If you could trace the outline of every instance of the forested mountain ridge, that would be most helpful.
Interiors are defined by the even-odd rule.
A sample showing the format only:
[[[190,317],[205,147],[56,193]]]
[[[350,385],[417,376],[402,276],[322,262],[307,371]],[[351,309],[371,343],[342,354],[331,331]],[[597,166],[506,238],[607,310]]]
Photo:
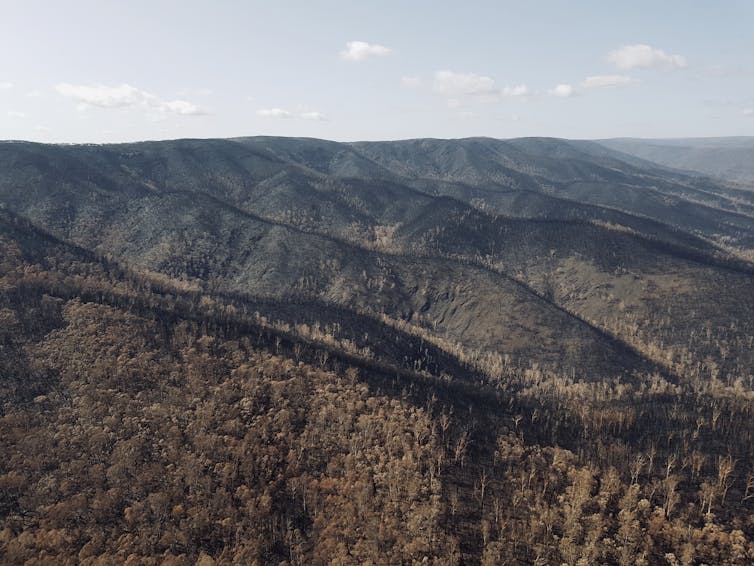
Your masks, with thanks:
[[[13,562],[111,561],[197,563],[492,563],[749,563],[754,555],[754,427],[754,266],[754,192],[631,159],[594,143],[538,138],[504,141],[485,138],[344,144],[311,139],[241,138],[91,146],[54,146],[17,142],[0,142],[0,287],[3,454],[0,558]]]

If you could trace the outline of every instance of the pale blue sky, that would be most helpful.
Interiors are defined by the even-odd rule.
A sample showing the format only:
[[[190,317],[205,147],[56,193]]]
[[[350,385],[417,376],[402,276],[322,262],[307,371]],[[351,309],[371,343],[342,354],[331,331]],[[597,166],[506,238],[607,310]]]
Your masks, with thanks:
[[[225,137],[263,134],[319,137],[338,140],[487,136],[503,138],[532,135],[577,138],[754,135],[754,4],[751,0],[622,2],[600,1],[314,1],[63,1],[0,1],[0,138],[61,142],[109,142],[186,137]]]

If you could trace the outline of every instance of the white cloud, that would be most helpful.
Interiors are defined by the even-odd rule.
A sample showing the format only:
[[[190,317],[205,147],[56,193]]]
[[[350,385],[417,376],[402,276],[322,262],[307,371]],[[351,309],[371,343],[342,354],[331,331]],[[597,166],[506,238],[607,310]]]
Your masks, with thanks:
[[[340,52],[340,57],[345,60],[358,62],[373,57],[378,57],[385,56],[391,53],[391,49],[378,44],[372,44],[361,41],[351,41],[346,43],[346,49]]]
[[[499,88],[491,77],[469,73],[457,73],[452,71],[444,70],[435,72],[433,86],[434,91],[440,94],[453,97],[462,96],[479,96],[494,99],[501,97],[521,97],[529,95],[529,91],[526,85],[522,84],[511,87],[507,86]]]
[[[581,88],[590,89],[605,88],[626,86],[639,83],[639,81],[625,75],[598,75],[586,77],[580,84]]]
[[[327,121],[327,116],[321,112],[311,111],[299,113],[299,117],[306,120],[323,121]]]
[[[512,87],[507,86],[500,90],[500,95],[508,97],[526,97],[529,93],[528,87],[524,84],[520,84]]]
[[[55,86],[56,91],[64,96],[75,99],[85,104],[105,108],[113,108],[131,106],[150,101],[154,97],[145,92],[126,84],[114,87],[98,86],[74,85],[67,83],[62,83]]]
[[[15,118],[22,119],[26,117],[26,114],[22,112],[14,111],[9,110],[8,112],[7,110],[7,116],[11,118]]]
[[[36,132],[37,132],[46,134],[51,132],[52,130],[48,127],[41,125],[37,125],[33,127]]]
[[[401,83],[403,87],[413,89],[419,88],[422,84],[422,79],[419,77],[401,77]]]
[[[574,89],[571,85],[567,84],[559,84],[552,89],[548,91],[550,95],[558,97],[570,97],[575,95],[576,93]]]
[[[638,83],[639,81],[624,75],[598,75],[596,76],[590,76],[580,82],[578,86],[585,90],[625,86]],[[546,92],[552,96],[565,98],[576,96],[584,92],[575,88],[570,84],[559,84]]]
[[[0,81],[0,90],[7,90],[13,87],[14,86],[13,83],[6,81]]]
[[[127,84],[112,87],[101,85],[74,85],[67,83],[60,83],[54,87],[59,94],[78,101],[81,105],[110,109],[117,108],[140,107],[155,110],[160,112],[188,116],[205,115],[207,112],[193,103],[183,100],[164,100],[150,93]]]
[[[742,113],[747,116],[749,116],[754,115],[754,109],[750,108],[745,108],[747,109],[743,109]]]
[[[277,108],[272,108],[270,109],[261,109],[256,112],[259,116],[263,117],[284,118],[291,118],[294,116],[292,112],[283,109]]]
[[[328,121],[328,117],[323,113],[315,111],[299,111],[295,112],[279,108],[271,108],[257,110],[256,114],[261,117],[286,119],[295,118],[314,121]]]
[[[489,77],[472,73],[456,73],[452,71],[443,70],[445,71],[437,71],[434,76],[434,90],[441,94],[454,96],[463,95],[491,95],[496,93],[496,88],[495,81]]]
[[[462,101],[456,98],[451,98],[446,101],[448,108],[454,109],[462,107],[463,104]]]
[[[191,116],[206,114],[200,107],[190,102],[182,100],[175,100],[171,101],[166,101],[161,103],[160,108],[172,113],[183,115],[193,115]]]
[[[606,59],[620,69],[625,70],[639,68],[655,68],[660,69],[681,68],[687,66],[687,62],[684,56],[673,54],[669,54],[661,50],[645,44],[638,44],[634,45],[628,45],[609,52]]]

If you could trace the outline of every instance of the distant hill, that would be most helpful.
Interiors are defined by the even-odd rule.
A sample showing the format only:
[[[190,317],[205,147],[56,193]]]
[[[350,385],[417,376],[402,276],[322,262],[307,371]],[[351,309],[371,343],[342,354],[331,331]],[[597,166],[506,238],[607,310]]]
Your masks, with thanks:
[[[696,172],[726,180],[754,186],[754,137],[724,137],[719,138],[651,139],[641,139],[623,138],[604,140],[599,140],[600,145],[669,167]]]

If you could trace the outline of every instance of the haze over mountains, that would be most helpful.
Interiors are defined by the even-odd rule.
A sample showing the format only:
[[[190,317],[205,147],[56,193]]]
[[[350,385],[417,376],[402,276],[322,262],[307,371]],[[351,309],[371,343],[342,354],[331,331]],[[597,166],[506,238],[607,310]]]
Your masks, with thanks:
[[[754,184],[754,137],[724,137],[722,138],[699,138],[646,140],[625,138],[619,139],[601,140],[600,143],[610,148],[659,163],[669,167],[694,171],[722,179],[743,183],[750,186]]]
[[[708,147],[614,140],[599,143],[548,138],[418,140],[346,143],[304,138],[253,137],[102,145],[48,145],[24,142],[0,142],[0,235],[4,251],[0,285],[3,453],[2,548],[7,560],[165,558],[182,564],[211,559],[223,563],[481,563],[672,563],[749,563],[754,556],[754,419],[754,196],[742,142],[732,149],[720,141]],[[91,482],[69,480],[74,471],[102,466]],[[181,453],[194,463],[173,464]]]

